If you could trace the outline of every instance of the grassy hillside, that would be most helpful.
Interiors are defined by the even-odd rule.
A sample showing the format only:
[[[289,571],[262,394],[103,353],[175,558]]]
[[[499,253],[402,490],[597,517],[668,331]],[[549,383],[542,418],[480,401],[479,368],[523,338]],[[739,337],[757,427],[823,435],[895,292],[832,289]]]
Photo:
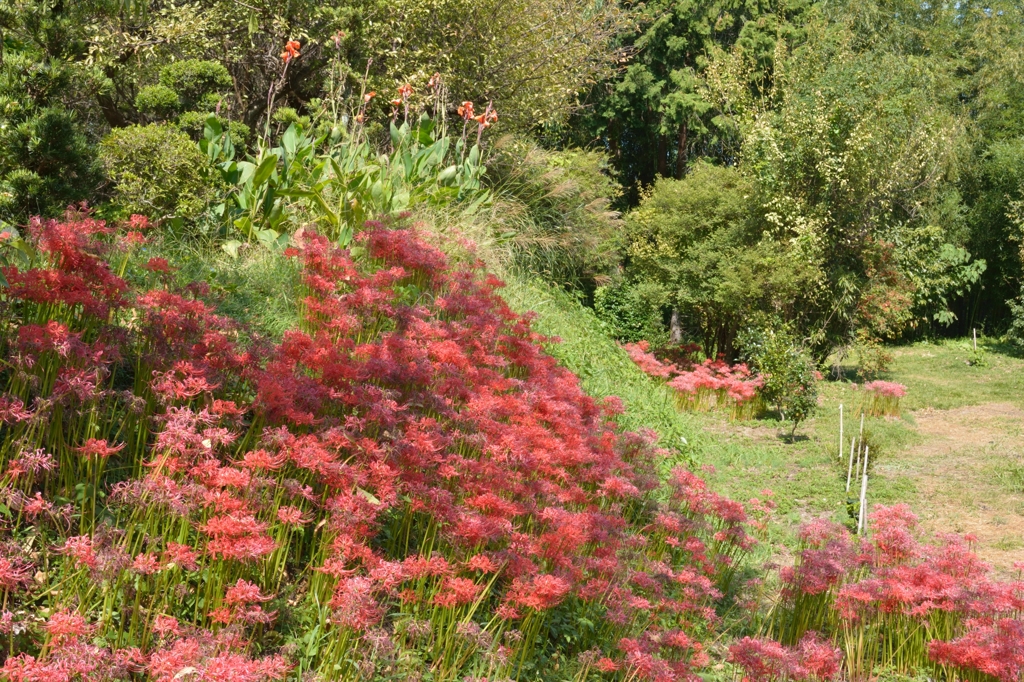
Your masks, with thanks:
[[[699,425],[694,417],[677,411],[670,389],[641,372],[614,340],[609,337],[602,323],[591,310],[581,305],[564,291],[541,283],[510,279],[503,294],[511,307],[521,313],[533,311],[537,316],[533,324],[539,333],[560,338],[560,342],[548,344],[547,350],[571,371],[579,376],[587,393],[596,397],[617,396],[623,400],[626,410],[619,423],[628,430],[653,429],[661,436],[661,444],[691,461],[698,461],[703,444]]]

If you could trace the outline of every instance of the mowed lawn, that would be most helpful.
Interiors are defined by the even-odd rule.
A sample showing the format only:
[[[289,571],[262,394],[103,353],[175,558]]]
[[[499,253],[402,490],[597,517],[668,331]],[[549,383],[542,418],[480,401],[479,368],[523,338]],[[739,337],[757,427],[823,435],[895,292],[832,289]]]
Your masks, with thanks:
[[[1014,562],[1024,561],[1024,361],[1007,353],[1005,347],[979,341],[981,364],[969,364],[973,354],[968,341],[920,343],[893,349],[895,361],[888,379],[908,386],[899,418],[865,418],[864,439],[870,449],[868,504],[908,502],[921,519],[921,530],[927,534],[964,533],[976,536],[980,554],[1002,572],[1012,572]],[[790,544],[798,523],[821,515],[852,524],[851,501],[860,489],[846,491],[849,439],[860,431],[859,410],[865,393],[853,381],[822,381],[819,415],[800,427],[793,443],[786,438],[789,429],[771,418],[731,423],[725,414],[712,413],[698,416],[703,432],[694,446],[700,460],[715,472],[707,474],[713,487],[742,501],[772,489],[778,508],[776,539],[783,545]],[[844,459],[839,456],[839,404],[845,407]]]

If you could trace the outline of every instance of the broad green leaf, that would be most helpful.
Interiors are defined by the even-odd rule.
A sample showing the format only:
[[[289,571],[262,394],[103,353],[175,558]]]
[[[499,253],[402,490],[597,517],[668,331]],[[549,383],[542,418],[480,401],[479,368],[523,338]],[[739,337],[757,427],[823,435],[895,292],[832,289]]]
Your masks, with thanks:
[[[218,139],[223,133],[223,127],[215,114],[210,114],[205,121],[204,128],[204,137],[208,142],[212,142]]]
[[[275,230],[271,229],[265,229],[257,231],[256,235],[259,241],[265,245],[270,246],[276,243],[281,234]]]
[[[274,171],[280,158],[275,154],[270,154],[260,163],[254,174],[253,181],[253,186],[258,187],[266,182],[271,176]]]
[[[233,222],[234,226],[243,234],[249,238],[253,238],[253,228],[251,219],[247,216],[242,216]]]
[[[299,133],[295,123],[291,123],[281,138],[281,145],[286,153],[290,156],[294,157],[299,141]]]
[[[437,179],[439,184],[447,186],[453,184],[459,169],[455,164],[442,170]]]
[[[239,254],[238,250],[243,243],[237,240],[227,240],[221,247],[225,252],[233,258],[237,259]]]
[[[257,169],[256,165],[247,161],[242,161],[237,163],[237,167],[239,171],[239,175],[236,184],[240,185],[244,185],[253,179]]]

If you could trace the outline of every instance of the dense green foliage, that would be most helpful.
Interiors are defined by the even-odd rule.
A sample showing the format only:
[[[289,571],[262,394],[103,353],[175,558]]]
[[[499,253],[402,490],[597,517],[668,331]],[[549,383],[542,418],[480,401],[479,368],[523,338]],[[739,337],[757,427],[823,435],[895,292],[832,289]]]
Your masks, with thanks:
[[[745,350],[746,359],[751,368],[765,380],[759,392],[763,400],[777,409],[782,419],[791,421],[793,434],[799,424],[814,414],[818,406],[817,378],[814,361],[800,346],[789,330],[781,325],[762,324],[744,329],[740,341]]]
[[[205,209],[207,201],[213,194],[207,158],[187,135],[175,127],[165,124],[152,124],[145,126],[132,126],[115,130],[103,140],[100,146],[100,159],[113,185],[113,201],[118,210],[126,215],[141,214],[156,219],[179,217],[194,218]]]
[[[19,224],[31,214],[57,215],[71,202],[113,200],[115,211],[140,210],[151,198],[128,200],[126,181],[108,160],[98,163],[97,144],[114,129],[154,123],[171,123],[200,143],[211,113],[230,135],[236,158],[208,157],[212,163],[261,163],[293,123],[319,151],[350,143],[367,145],[359,163],[370,168],[394,145],[389,127],[426,113],[435,124],[434,139],[462,140],[467,155],[487,103],[501,113],[499,127],[516,137],[480,136],[478,180],[492,190],[491,228],[478,232],[521,271],[582,292],[621,338],[700,342],[707,354],[736,355],[737,321],[756,311],[787,321],[819,361],[831,352],[972,326],[1008,330],[1021,307],[1022,134],[1021,10],[1015,6],[918,5],[906,0],[845,0],[841,3],[674,0],[638,3],[432,1],[421,3],[202,0],[194,3],[122,2],[33,3],[7,0],[2,13],[0,219]],[[186,191],[176,206],[148,205],[147,214],[207,223],[194,234],[253,238],[234,180],[212,171],[208,190]],[[280,154],[273,194],[252,230],[294,231],[306,219],[324,225],[306,182],[275,184],[288,162]],[[416,207],[400,192],[357,212],[356,219]],[[611,207],[634,212],[621,223]],[[463,101],[476,102],[476,109],[457,112]],[[317,185],[315,165],[302,173]],[[289,212],[298,199],[312,208]]]

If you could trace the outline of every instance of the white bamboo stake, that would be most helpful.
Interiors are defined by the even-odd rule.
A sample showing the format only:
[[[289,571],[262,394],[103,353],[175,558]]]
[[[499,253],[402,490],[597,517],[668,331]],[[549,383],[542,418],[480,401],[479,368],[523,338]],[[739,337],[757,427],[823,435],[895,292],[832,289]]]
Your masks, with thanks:
[[[976,354],[977,351],[977,341],[976,328],[972,328],[973,344],[973,349]]]
[[[867,517],[866,510],[866,493],[868,481],[867,466],[869,454],[869,448],[865,447],[864,458],[864,464],[860,500],[860,510],[858,526],[858,534],[866,530]]]
[[[844,424],[843,405],[844,404],[840,403],[839,408],[839,416],[840,420],[839,429],[839,459],[841,462],[843,456],[844,446],[843,430]]]
[[[846,484],[846,493],[848,494],[850,490],[851,479],[853,471],[856,437],[851,438],[851,443],[849,456],[848,473]]]

